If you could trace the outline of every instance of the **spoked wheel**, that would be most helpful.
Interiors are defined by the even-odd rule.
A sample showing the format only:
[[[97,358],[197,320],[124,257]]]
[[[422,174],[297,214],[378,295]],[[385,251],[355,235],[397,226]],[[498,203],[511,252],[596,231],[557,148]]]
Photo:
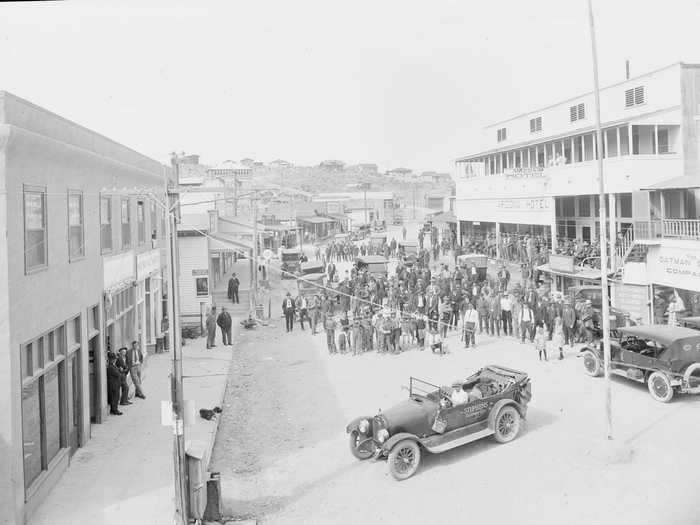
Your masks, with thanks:
[[[349,435],[349,440],[350,450],[354,457],[361,460],[365,460],[371,458],[374,453],[371,448],[366,450],[358,448],[363,439],[362,435],[356,430],[352,430]]]
[[[684,372],[683,380],[684,380],[687,393],[692,394],[700,394],[700,363],[693,363],[688,366]]]
[[[401,441],[393,447],[389,455],[388,460],[389,468],[392,475],[396,480],[404,480],[412,476],[416,471],[419,465],[421,456],[420,448],[416,442],[409,439]]]
[[[589,376],[595,377],[599,377],[602,373],[602,366],[599,358],[592,351],[588,350],[583,353],[583,361],[586,372]]]
[[[660,402],[666,403],[670,401],[674,394],[673,387],[671,386],[669,378],[664,374],[660,372],[653,372],[648,379],[648,388],[651,395],[654,399]]]
[[[519,433],[521,417],[517,410],[511,406],[506,406],[501,409],[496,417],[495,424],[495,439],[500,443],[506,443],[512,441]]]

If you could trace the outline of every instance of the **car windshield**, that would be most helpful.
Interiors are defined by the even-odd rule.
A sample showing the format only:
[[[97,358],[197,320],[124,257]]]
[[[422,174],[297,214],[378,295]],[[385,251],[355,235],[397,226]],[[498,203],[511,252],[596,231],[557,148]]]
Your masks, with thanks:
[[[425,397],[433,400],[437,402],[439,399],[440,387],[412,377],[410,380],[410,385],[409,394],[411,398],[416,397]]]

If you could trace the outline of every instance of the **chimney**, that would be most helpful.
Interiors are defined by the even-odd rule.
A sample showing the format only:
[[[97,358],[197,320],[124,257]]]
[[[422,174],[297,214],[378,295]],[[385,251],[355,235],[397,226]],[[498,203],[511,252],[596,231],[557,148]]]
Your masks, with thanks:
[[[629,80],[630,76],[630,61],[626,59],[625,64],[626,76],[626,80]]]

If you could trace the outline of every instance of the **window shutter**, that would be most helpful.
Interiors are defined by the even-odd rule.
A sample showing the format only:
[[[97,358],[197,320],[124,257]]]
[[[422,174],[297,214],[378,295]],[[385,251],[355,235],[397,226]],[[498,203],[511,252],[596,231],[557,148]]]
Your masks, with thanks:
[[[571,106],[570,109],[570,121],[573,122],[577,120],[577,107],[575,106]]]
[[[634,89],[629,89],[625,91],[625,105],[626,107],[630,107],[634,105]]]
[[[582,103],[578,105],[578,119],[580,120],[585,118],[585,105]]]
[[[645,95],[643,86],[639,86],[635,88],[634,89],[634,101],[635,105],[644,103],[644,95]]]

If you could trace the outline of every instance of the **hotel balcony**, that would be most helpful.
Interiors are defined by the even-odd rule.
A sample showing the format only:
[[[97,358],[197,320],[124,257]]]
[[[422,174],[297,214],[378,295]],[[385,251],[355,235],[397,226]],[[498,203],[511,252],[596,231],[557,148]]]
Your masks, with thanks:
[[[634,221],[633,225],[634,231],[634,238],[638,240],[650,240],[662,238],[680,239],[687,240],[700,240],[700,219],[659,219],[661,220],[638,221]]]

